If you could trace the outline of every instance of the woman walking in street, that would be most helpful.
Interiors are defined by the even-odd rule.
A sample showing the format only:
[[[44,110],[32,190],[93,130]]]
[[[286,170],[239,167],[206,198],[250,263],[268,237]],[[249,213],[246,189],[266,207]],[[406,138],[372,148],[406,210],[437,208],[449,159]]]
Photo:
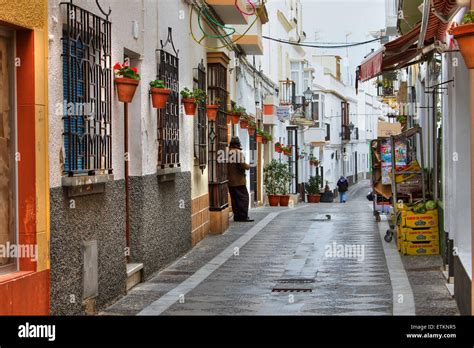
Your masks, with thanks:
[[[340,197],[340,203],[346,203],[347,197],[347,193],[349,185],[348,181],[347,180],[344,176],[341,176],[337,183],[339,195]]]

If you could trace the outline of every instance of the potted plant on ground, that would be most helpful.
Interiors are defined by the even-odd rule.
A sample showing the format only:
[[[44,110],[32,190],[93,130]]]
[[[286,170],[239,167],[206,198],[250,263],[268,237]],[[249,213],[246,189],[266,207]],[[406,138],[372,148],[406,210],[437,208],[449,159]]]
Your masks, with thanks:
[[[155,108],[159,109],[163,109],[166,107],[166,103],[171,92],[171,90],[167,88],[163,80],[154,80],[150,82],[150,92],[152,100],[152,106]]]
[[[140,80],[140,76],[138,72],[137,68],[131,68],[128,62],[122,63],[124,64],[117,63],[113,66],[115,77],[114,79],[117,90],[118,100],[125,103],[130,103],[133,99],[135,92]]]
[[[263,130],[258,128],[259,129],[256,129],[257,134],[256,139],[256,140],[258,143],[262,143],[264,137],[264,133],[265,133]]]
[[[282,164],[275,160],[272,160],[269,164],[264,167],[264,182],[265,190],[268,198],[269,206],[278,206],[280,202],[280,198],[279,194],[280,184],[279,176],[281,176]]]
[[[214,102],[211,103],[211,102],[206,105],[206,109],[207,113],[208,121],[215,121],[217,117],[218,107],[219,109],[220,100],[217,98],[215,98]]]
[[[282,163],[282,167],[281,172],[279,176],[280,186],[280,206],[284,207],[288,207],[290,198],[289,191],[289,187],[293,177],[287,165]]]
[[[454,37],[457,41],[467,67],[470,69],[474,69],[474,10],[469,10],[464,16],[463,20],[461,24],[455,27],[450,30]]]
[[[317,175],[315,176],[311,176],[308,181],[305,185],[305,190],[307,194],[307,201],[310,203],[319,203],[321,198],[320,192],[320,188],[322,184],[321,176]]]
[[[229,123],[238,124],[241,117],[245,115],[246,117],[246,109],[243,107],[238,106],[234,106],[229,114],[228,124]]]
[[[249,136],[254,136],[256,131],[256,123],[254,121],[250,121],[248,125],[248,130],[247,128]]]
[[[275,143],[275,152],[280,153],[282,153],[283,147],[283,146],[280,142],[276,142],[278,143]]]

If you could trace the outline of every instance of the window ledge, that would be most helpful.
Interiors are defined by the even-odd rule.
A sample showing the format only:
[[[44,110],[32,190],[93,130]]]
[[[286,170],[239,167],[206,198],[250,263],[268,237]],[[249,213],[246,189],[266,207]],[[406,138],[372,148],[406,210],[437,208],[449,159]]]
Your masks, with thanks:
[[[183,172],[182,171],[180,167],[164,168],[158,167],[157,170],[158,181],[161,182],[175,181],[175,174]]]
[[[70,177],[62,176],[62,187],[73,187],[93,185],[99,184],[103,184],[114,181],[114,174],[106,174],[104,175],[82,176],[76,176]]]

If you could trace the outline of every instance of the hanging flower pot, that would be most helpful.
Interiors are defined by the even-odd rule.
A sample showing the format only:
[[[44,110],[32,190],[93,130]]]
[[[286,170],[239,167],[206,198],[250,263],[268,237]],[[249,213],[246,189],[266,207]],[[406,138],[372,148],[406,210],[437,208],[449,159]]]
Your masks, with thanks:
[[[248,130],[247,128],[249,136],[254,136],[256,131],[256,128],[252,128],[249,126]]]
[[[150,91],[152,99],[152,104],[154,108],[159,109],[164,109],[166,106],[167,101],[171,92],[171,90],[170,89],[160,88],[151,88]]]
[[[231,118],[233,124],[238,124],[240,119],[241,114],[237,113],[232,113],[230,114]]]
[[[217,117],[218,107],[220,106],[216,105],[208,105],[210,104],[206,105],[206,106],[208,121],[215,121]]]
[[[134,79],[130,78],[118,77],[120,78],[115,78],[115,84],[117,89],[117,93],[118,99],[120,102],[127,103],[131,103],[132,101],[138,85],[139,84],[139,80]]]
[[[240,122],[240,127],[243,129],[248,129],[248,121],[244,119],[241,119]]]
[[[264,144],[268,144],[268,142],[269,142],[267,138],[263,137],[262,142]]]
[[[474,23],[470,23],[468,24],[463,24],[451,29],[452,33],[457,41],[467,67],[470,69],[474,69]]]
[[[119,102],[128,103],[132,102],[135,92],[140,80],[140,76],[138,72],[137,68],[131,68],[126,61],[124,64],[116,63],[113,68],[116,77],[114,81],[117,89],[117,94]]]
[[[262,143],[263,139],[263,136],[259,134],[257,134],[256,139],[256,140],[258,143]]]
[[[232,122],[232,117],[229,113],[226,117],[226,122],[227,124],[231,124]]]
[[[282,146],[278,141],[275,145],[275,152],[280,153],[282,153]]]
[[[185,112],[185,114],[190,116],[194,116],[196,111],[196,99],[194,98],[182,98],[182,102],[184,106]]]

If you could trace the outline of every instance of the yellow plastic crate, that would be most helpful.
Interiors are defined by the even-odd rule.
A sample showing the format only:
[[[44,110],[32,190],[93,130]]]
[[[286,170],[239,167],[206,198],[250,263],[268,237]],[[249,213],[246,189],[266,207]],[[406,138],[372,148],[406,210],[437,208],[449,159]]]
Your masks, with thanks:
[[[407,211],[403,210],[402,213],[402,223],[404,227],[416,228],[425,227],[438,227],[438,211],[436,210],[427,211],[426,213],[420,214],[415,213],[412,211]]]
[[[424,228],[414,228],[403,227],[401,230],[401,238],[405,241],[439,241],[439,232],[438,227]]]
[[[439,243],[435,241],[421,242],[417,242],[403,241],[402,244],[402,253],[406,255],[435,255],[439,254]]]

